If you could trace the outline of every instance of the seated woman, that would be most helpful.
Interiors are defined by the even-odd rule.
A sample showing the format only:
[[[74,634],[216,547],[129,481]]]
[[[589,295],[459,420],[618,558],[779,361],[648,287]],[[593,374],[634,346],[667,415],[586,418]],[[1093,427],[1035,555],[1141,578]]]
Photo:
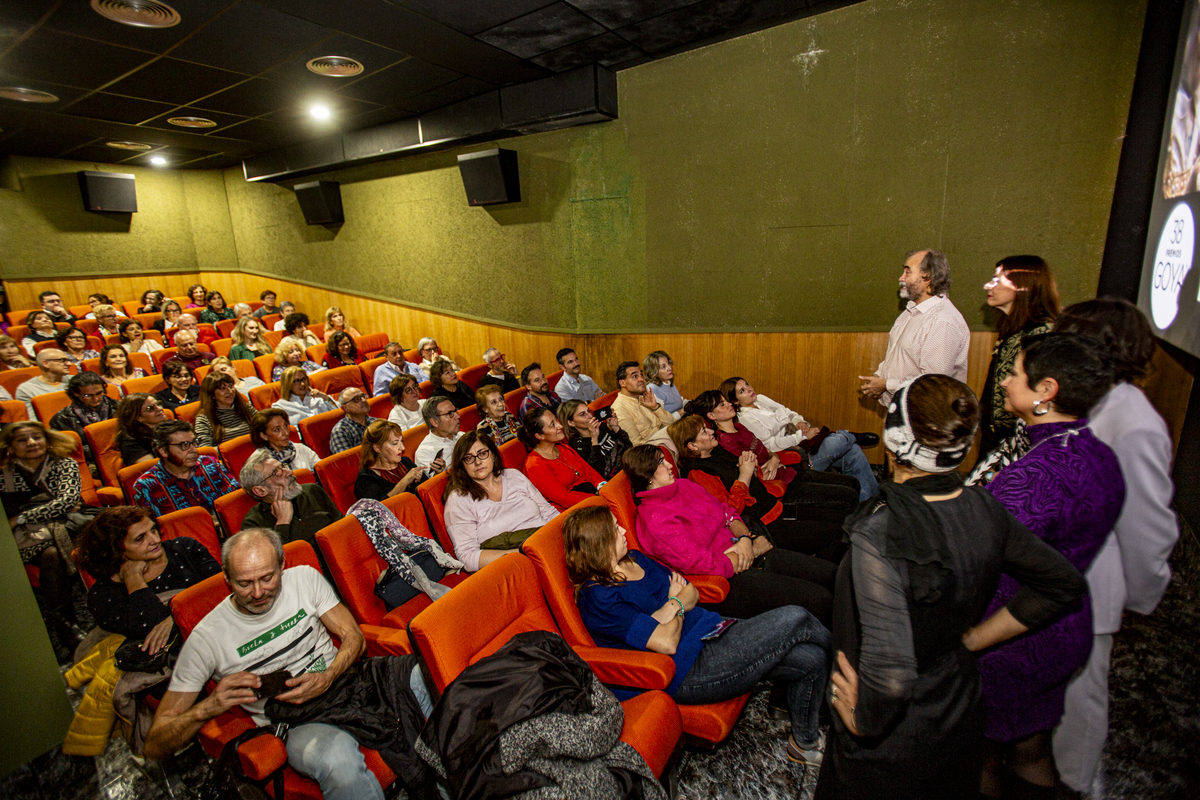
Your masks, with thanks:
[[[195,402],[199,399],[199,389],[195,383],[193,375],[185,363],[179,361],[166,361],[162,367],[162,376],[167,385],[166,389],[161,390],[154,395],[163,409],[174,412],[182,405]]]
[[[754,519],[765,526],[775,544],[782,548],[825,558],[836,564],[844,554],[842,526],[838,521],[785,519],[783,515],[783,504],[767,485],[757,477],[757,463],[753,453],[747,450],[738,457],[720,447],[713,433],[698,415],[688,415],[669,426],[668,432],[678,451],[677,463],[681,477],[689,479],[699,485],[715,498],[731,506],[748,524]]]
[[[262,335],[261,321],[253,317],[243,317],[237,323],[231,333],[232,346],[229,355],[230,360],[252,360],[259,356],[272,354],[272,349],[269,343]]]
[[[247,399],[237,392],[233,378],[225,374],[212,371],[205,377],[200,389],[200,408],[194,422],[196,447],[214,447],[225,441],[250,433],[250,423],[254,410]]]
[[[482,420],[476,425],[476,430],[490,437],[499,445],[516,438],[520,423],[507,408],[501,387],[493,383],[482,387],[475,393],[476,405]]]
[[[76,432],[82,442],[85,456],[95,475],[96,469],[95,460],[84,433],[85,426],[112,418],[117,413],[117,403],[109,398],[106,393],[105,380],[95,373],[85,371],[74,377],[65,390],[72,403],[54,414],[50,421],[50,427],[55,430]]]
[[[664,409],[673,415],[678,419],[681,415],[685,401],[675,385],[673,370],[673,359],[664,351],[654,351],[647,355],[643,362],[643,374],[647,382],[653,385],[654,396],[658,398]]]
[[[308,469],[312,470],[319,459],[318,455],[309,446],[291,441],[288,414],[277,408],[270,408],[254,413],[250,426],[251,441],[257,448],[269,451],[271,457],[290,470]]]
[[[284,317],[283,322],[283,327],[288,337],[295,339],[301,343],[302,347],[306,348],[320,345],[322,343],[315,334],[308,330],[309,320],[308,316],[301,312],[294,312]]]
[[[19,344],[11,337],[7,335],[0,335],[0,370],[28,368],[36,365],[30,359],[25,356]]]
[[[737,410],[736,421],[746,427],[768,450],[776,452],[788,449],[801,449],[811,455],[811,469],[823,472],[833,467],[859,481],[859,500],[865,500],[878,494],[878,484],[871,467],[858,443],[860,437],[868,437],[877,443],[878,437],[873,434],[857,434],[844,430],[830,432],[818,425],[810,424],[802,416],[765,396],[758,394],[748,382],[739,377],[731,377],[722,382],[719,390]]]
[[[309,376],[301,367],[289,367],[284,371],[280,381],[281,398],[274,403],[273,407],[283,410],[287,415],[291,424],[297,425],[299,421],[317,414],[334,410],[339,406],[327,394],[311,388]]]
[[[425,337],[420,340],[418,344],[418,355],[423,359],[418,365],[424,372],[432,377],[431,368],[436,361],[448,361],[457,373],[459,367],[447,356],[440,354],[440,349],[436,341],[430,337]]]
[[[404,455],[403,429],[394,423],[383,420],[377,420],[368,426],[360,450],[360,470],[355,482],[355,498],[360,499],[368,498],[381,501],[405,491],[415,494],[417,485],[423,480],[426,472],[418,468],[411,459]]]
[[[120,385],[133,378],[140,378],[145,377],[145,371],[139,367],[133,367],[130,363],[130,358],[123,345],[119,344],[112,344],[104,347],[99,356],[101,376],[109,384]]]
[[[285,300],[279,306],[281,318],[274,325],[272,331],[285,331],[285,325],[287,318],[295,312],[295,305],[290,301]]]
[[[458,380],[456,368],[451,361],[438,361],[433,364],[430,374],[430,379],[433,387],[432,396],[440,396],[451,400],[456,409],[466,408],[475,404],[474,395],[466,385]]]
[[[617,416],[613,414],[603,423],[592,414],[586,402],[578,400],[563,401],[557,411],[557,416],[569,437],[569,443],[584,460],[606,480],[610,480],[621,468],[621,456],[632,444],[628,434],[621,430]]]
[[[40,568],[40,587],[46,619],[60,642],[60,659],[65,649],[69,656],[82,639],[71,597],[70,569],[67,562],[72,548],[72,541],[68,526],[74,524],[69,516],[82,508],[82,487],[79,466],[70,455],[75,446],[71,437],[59,432],[46,430],[40,422],[21,421],[9,426],[0,435],[0,496],[23,563]]]
[[[325,367],[307,359],[304,347],[300,341],[289,336],[283,338],[275,350],[275,359],[276,363],[272,371],[272,381],[280,381],[284,370],[293,367],[297,367],[308,373],[323,371]]]
[[[167,300],[163,305],[161,313],[161,318],[152,324],[152,328],[158,331],[165,336],[166,332],[177,327],[178,321],[183,312],[178,302],[171,300]]]
[[[136,319],[128,319],[122,321],[119,326],[121,343],[128,354],[140,352],[148,356],[155,352],[163,349],[163,345],[152,339],[145,338],[142,323]]]
[[[58,330],[56,324],[49,314],[42,310],[36,310],[29,313],[24,321],[29,330],[22,339],[21,344],[29,358],[34,359],[36,355],[33,346],[41,342],[55,340],[58,335]]]
[[[160,313],[164,300],[164,296],[162,291],[151,289],[144,292],[140,300],[140,304],[137,313]]]
[[[605,481],[566,441],[564,429],[552,410],[536,407],[525,414],[517,435],[528,451],[525,463],[525,474],[543,496],[561,512],[578,502],[596,494]]]
[[[478,571],[497,558],[515,552],[532,533],[555,517],[557,512],[520,471],[505,468],[497,446],[489,437],[470,431],[461,436],[455,445],[444,498],[446,526],[454,546],[456,556],[470,572]]]
[[[759,680],[775,680],[785,687],[791,726],[786,751],[791,762],[818,765],[822,759],[818,714],[828,675],[831,637],[829,631],[805,609],[790,604],[738,621],[717,638],[705,641],[704,637],[722,622],[721,615],[697,607],[698,591],[680,575],[636,550],[629,550],[623,530],[607,507],[589,507],[574,510],[562,525],[567,573],[574,585],[581,618],[598,645],[656,652],[671,656],[675,664],[675,675],[665,691],[679,704],[707,704],[733,699],[751,690]]]
[[[95,305],[93,313],[98,326],[94,335],[102,339],[108,336],[119,336],[120,331],[119,325],[121,314],[112,304]]]
[[[92,310],[83,317],[86,319],[97,319],[96,310],[102,306],[111,307],[118,317],[126,317],[124,311],[117,307],[113,300],[106,294],[97,292],[90,295],[87,301]]]
[[[388,393],[394,405],[393,410],[389,413],[388,420],[400,426],[402,430],[407,430],[424,424],[420,404],[421,400],[420,395],[419,384],[415,377],[404,372],[391,380],[388,386]]]
[[[214,290],[207,293],[205,297],[205,307],[200,313],[198,319],[200,323],[215,324],[219,321],[236,319],[236,313],[227,306],[223,297],[220,292]]]
[[[352,336],[346,332],[336,331],[326,338],[326,353],[322,360],[322,364],[329,369],[347,366],[356,366],[367,360],[359,352]]]
[[[63,352],[69,363],[82,370],[82,361],[100,357],[98,352],[89,347],[86,334],[80,329],[73,327],[69,327],[57,333],[55,338],[59,349]]]
[[[96,580],[87,593],[88,606],[98,626],[108,632],[122,635],[131,640],[142,640],[141,649],[151,656],[169,644],[174,626],[169,601],[160,599],[160,594],[177,592],[220,572],[220,565],[200,542],[185,535],[162,542],[153,514],[147,508],[129,505],[106,509],[84,528],[77,545],[81,564]]]
[[[117,430],[115,441],[125,467],[139,462],[157,458],[152,445],[153,428],[166,419],[157,397],[146,393],[132,393],[118,403],[116,412]]]
[[[238,374],[236,368],[228,357],[221,356],[210,362],[211,370],[210,374],[216,373],[228,375],[233,379],[236,390],[244,396],[248,398],[250,390],[259,386],[265,385],[263,381],[256,376],[243,377]]]
[[[722,615],[744,618],[778,607],[795,604],[803,606],[826,625],[831,618],[836,566],[828,561],[773,546],[765,535],[755,536],[733,508],[717,500],[691,480],[676,478],[661,449],[653,445],[637,445],[626,452],[622,461],[638,506],[637,537],[645,553],[684,574],[721,575],[729,580],[730,590],[725,600],[710,607]]]
[[[189,301],[185,307],[187,309],[204,309],[206,304],[206,299],[208,292],[204,286],[200,284],[194,284],[188,288],[186,293],[189,299]]]
[[[361,337],[360,333],[346,322],[344,313],[338,306],[330,306],[325,313],[325,324],[323,334],[323,338],[327,344],[334,332],[343,332],[355,339]]]

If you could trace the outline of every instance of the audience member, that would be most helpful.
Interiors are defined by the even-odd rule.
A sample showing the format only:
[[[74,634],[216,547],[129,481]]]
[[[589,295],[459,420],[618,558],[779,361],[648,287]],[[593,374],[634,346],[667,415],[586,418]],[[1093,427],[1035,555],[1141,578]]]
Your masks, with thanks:
[[[107,304],[94,306],[94,311],[95,319],[98,324],[96,335],[102,338],[109,336],[119,336],[120,330],[120,316],[117,310],[114,306]]]
[[[1082,595],[1086,587],[1070,563],[1020,525],[985,489],[963,486],[955,470],[970,449],[978,423],[978,402],[968,386],[945,375],[920,376],[895,388],[885,423],[884,443],[893,462],[895,479],[881,487],[883,502],[864,504],[847,523],[852,549],[839,568],[838,606],[832,630],[836,667],[827,699],[834,712],[815,796],[827,798],[966,798],[978,796],[984,714],[978,669],[963,647],[976,651],[1052,621]],[[1021,583],[1023,588],[1002,611],[980,622],[1003,572]]]
[[[28,368],[35,364],[25,356],[20,346],[10,335],[0,335],[0,370]]]
[[[150,357],[152,353],[163,349],[163,345],[156,341],[145,337],[142,323],[136,319],[128,319],[120,322],[120,341],[128,354],[140,352]]]
[[[342,519],[342,515],[322,487],[316,483],[300,484],[291,469],[274,459],[269,450],[260,449],[253,452],[241,470],[239,476],[242,488],[259,502],[248,511],[241,524],[243,530],[251,528],[266,528],[274,530],[284,542],[307,541],[320,556],[321,550],[316,539],[316,532]]]
[[[1041,257],[1030,255],[1009,256],[997,262],[993,278],[984,285],[987,305],[999,311],[998,329],[999,337],[993,349],[987,377],[981,397],[980,457],[985,458],[1003,442],[1017,432],[1019,418],[1004,409],[1005,399],[1001,385],[1011,372],[1024,336],[1048,332],[1061,308],[1054,273]]]
[[[474,404],[474,394],[466,384],[459,381],[455,367],[450,361],[437,361],[431,366],[430,375],[433,397],[444,397],[452,401],[456,409],[466,408]]]
[[[552,410],[541,408],[530,409],[523,419],[517,434],[528,451],[525,461],[525,474],[546,500],[560,512],[597,493],[606,480],[595,470],[567,443],[564,428]]]
[[[621,468],[621,456],[632,444],[628,434],[621,430],[619,422],[615,416],[609,416],[604,423],[594,416],[583,400],[564,400],[556,415],[568,435],[568,442],[584,460],[606,480],[610,480]]]
[[[415,463],[422,467],[431,467],[433,474],[442,471],[449,462],[455,444],[463,435],[460,429],[460,418],[452,402],[444,398],[431,398],[422,403],[422,418],[430,431],[418,447],[414,457]]]
[[[523,420],[530,409],[541,408],[555,412],[561,403],[559,396],[551,389],[548,381],[539,363],[533,362],[521,371],[521,383],[528,391],[520,406],[517,416]]]
[[[96,309],[101,306],[108,306],[112,307],[116,317],[120,318],[128,316],[114,302],[110,297],[102,293],[94,293],[88,296],[88,304],[92,310],[84,316],[84,319],[97,319],[96,313]]]
[[[676,387],[673,371],[673,360],[665,351],[657,350],[647,355],[642,364],[643,373],[648,383],[653,384],[655,394],[665,409],[677,419],[681,416],[683,406],[685,401]]]
[[[1116,383],[1088,412],[1088,426],[1094,435],[1116,453],[1126,489],[1125,502],[1112,532],[1086,572],[1093,615],[1093,643],[1086,668],[1068,683],[1063,717],[1053,735],[1054,758],[1061,781],[1077,792],[1090,792],[1108,732],[1108,670],[1114,635],[1120,630],[1124,609],[1149,615],[1160,601],[1172,575],[1168,560],[1180,534],[1179,522],[1171,506],[1174,488],[1171,476],[1172,444],[1167,425],[1136,383],[1147,375],[1156,346],[1150,325],[1140,310],[1125,300],[1103,298],[1072,305],[1056,318],[1055,331],[1091,336],[1114,362]]]
[[[192,372],[184,361],[168,359],[162,365],[162,377],[166,384],[166,388],[157,392],[154,396],[163,409],[176,412],[179,407],[199,400],[199,388],[196,384]]]
[[[256,376],[243,377],[238,374],[236,368],[228,357],[218,357],[211,362],[211,373],[226,374],[234,380],[235,387],[239,393],[248,398],[251,389],[264,385],[263,381]]]
[[[288,316],[295,312],[295,305],[290,301],[282,301],[277,312],[281,315],[281,319],[276,322],[273,327],[274,331],[285,331],[285,323]]]
[[[354,339],[361,337],[361,334],[353,327],[347,324],[344,313],[340,307],[336,306],[330,306],[325,313],[325,323],[323,331],[323,338],[325,342],[329,342],[331,335],[336,332],[341,332],[346,334]]]
[[[391,380],[387,387],[388,393],[393,403],[393,408],[388,417],[388,421],[399,425],[404,431],[425,423],[421,411],[421,403],[419,386],[416,378],[408,374],[400,374]]]
[[[144,292],[141,298],[138,313],[160,313],[164,300],[164,296],[162,291],[151,289]]]
[[[861,394],[879,399],[880,404],[887,407],[894,391],[904,381],[922,374],[945,374],[962,381],[966,381],[969,344],[969,330],[961,314],[948,297],[951,281],[947,258],[941,251],[929,249],[907,253],[900,281],[900,297],[909,303],[890,329],[886,355],[873,375],[859,376]]]
[[[301,312],[293,312],[284,318],[284,329],[288,336],[300,342],[304,348],[322,344],[321,340],[314,334],[307,329],[310,321],[307,315]]]
[[[802,607],[786,606],[740,621],[717,639],[706,639],[723,621],[718,613],[697,608],[698,592],[686,579],[636,550],[629,550],[624,533],[607,507],[591,507],[574,510],[563,524],[565,559],[583,622],[599,645],[664,653],[675,662],[674,676],[666,690],[678,704],[703,704],[735,699],[763,679],[775,680],[786,697],[791,724],[785,753],[794,762],[817,765],[822,759],[818,712],[828,676],[830,632]]]
[[[253,309],[248,303],[242,302],[238,302],[233,307],[234,319],[239,320],[245,317],[251,316]]]
[[[603,396],[605,394],[591,378],[581,373],[582,366],[580,360],[573,349],[563,348],[557,353],[557,362],[564,371],[556,387],[556,391],[562,400],[578,400],[589,403]]]
[[[179,329],[174,339],[175,353],[165,359],[162,366],[165,370],[166,365],[172,363],[181,363],[191,371],[208,364],[217,357],[211,352],[200,351],[197,341],[197,334],[191,330]]]
[[[36,358],[35,345],[41,342],[55,340],[58,335],[58,329],[53,318],[49,313],[42,310],[36,310],[27,315],[25,322],[28,330],[20,343],[30,358]]]
[[[369,415],[369,399],[362,389],[355,387],[348,387],[341,392],[338,402],[346,415],[335,424],[331,432],[329,442],[329,450],[331,454],[359,447],[369,425],[380,420]]]
[[[185,307],[188,309],[204,309],[206,302],[208,291],[202,284],[193,284],[188,289],[186,293],[189,301]]]
[[[90,372],[83,372],[73,378],[66,388],[66,394],[72,400],[70,404],[53,415],[49,422],[50,428],[60,431],[71,431],[77,434],[83,444],[85,457],[95,474],[96,462],[84,433],[85,426],[112,418],[116,414],[117,404],[107,396],[105,381],[97,374]]]
[[[307,373],[313,373],[325,370],[325,367],[308,359],[302,341],[287,335],[281,340],[274,353],[276,363],[272,370],[272,381],[279,381],[285,370],[293,367],[298,368]]]
[[[270,344],[263,335],[261,321],[253,317],[244,317],[238,320],[231,333],[232,345],[228,357],[232,360],[248,360],[252,361],[259,356],[272,354],[273,350]]]
[[[480,420],[475,429],[490,437],[499,445],[516,438],[519,422],[512,413],[508,412],[501,386],[494,384],[488,384],[480,387],[475,396],[476,406],[480,413]]]
[[[99,352],[90,348],[86,334],[80,329],[73,327],[68,327],[57,333],[55,340],[58,347],[67,359],[69,364],[78,369],[82,368],[83,361],[100,357]]]
[[[152,328],[159,331],[164,336],[164,340],[169,344],[170,340],[167,336],[167,332],[176,328],[179,320],[184,315],[179,303],[173,300],[166,300],[162,307],[161,314],[161,318],[152,323]]]
[[[292,441],[287,413],[278,408],[269,408],[255,412],[251,420],[251,441],[259,450],[264,451],[288,470],[313,469],[320,457],[310,447],[302,443]]]
[[[389,392],[389,386],[397,376],[405,374],[413,376],[418,383],[428,381],[430,376],[414,364],[404,358],[404,348],[398,342],[389,342],[384,349],[385,362],[379,365],[374,374],[373,381],[372,396],[378,396]]]
[[[464,434],[454,448],[444,500],[446,527],[453,543],[456,556],[470,572],[476,572],[502,556],[519,551],[520,545],[534,532],[558,514],[553,506],[546,501],[526,476],[517,470],[505,468],[497,446],[490,438],[473,431]]]
[[[347,366],[356,366],[366,361],[365,356],[359,353],[355,342],[351,335],[342,331],[335,331],[326,338],[326,353],[321,362],[326,368],[331,369]]]
[[[278,294],[274,291],[269,289],[260,292],[260,300],[263,304],[260,308],[254,311],[251,315],[261,320],[265,316],[277,314],[283,314],[281,308],[275,306]]]
[[[272,406],[285,411],[291,424],[296,425],[302,419],[336,409],[336,403],[325,393],[311,388],[309,376],[301,367],[292,366],[284,370],[280,380],[280,398]]]
[[[172,345],[176,347],[175,338],[179,333],[187,331],[195,335],[197,342],[210,347],[219,337],[213,326],[207,325],[200,327],[196,317],[190,314],[184,313],[177,318],[175,327],[164,334]]]
[[[117,430],[115,441],[124,467],[155,458],[153,442],[153,429],[167,418],[157,398],[146,393],[132,393],[119,402],[116,409]]]
[[[441,354],[440,349],[436,341],[430,337],[426,337],[419,340],[417,349],[418,355],[423,359],[418,365],[425,374],[430,374],[433,363],[437,361],[447,361],[451,363],[456,371],[460,368],[447,356]]]
[[[158,463],[141,476],[134,484],[134,504],[148,508],[157,518],[174,511],[192,507],[202,507],[212,513],[216,498],[240,488],[237,482],[216,457],[198,454],[195,434],[188,423],[180,420],[168,420],[156,426],[153,432],[153,450],[159,459]]]
[[[215,447],[226,441],[250,433],[250,424],[254,411],[248,400],[237,392],[233,378],[225,374],[212,371],[205,377],[199,392],[200,407],[194,425],[198,447]]]
[[[40,375],[24,381],[16,388],[15,399],[25,403],[29,420],[37,419],[32,404],[32,397],[66,390],[70,380],[67,357],[62,351],[50,348],[41,351],[36,358],[37,364],[41,371]]]
[[[355,497],[359,499],[372,499],[381,501],[405,491],[415,494],[417,486],[427,475],[429,471],[418,468],[412,460],[404,455],[403,430],[397,425],[388,421],[374,420],[367,430],[360,445],[360,469],[354,485]]]
[[[139,367],[133,367],[130,363],[130,358],[124,347],[119,344],[112,344],[104,347],[99,356],[101,375],[107,383],[118,385],[125,383],[129,379],[145,377],[145,372]]]
[[[662,439],[670,440],[664,431],[675,419],[659,402],[652,388],[648,386],[639,364],[633,360],[620,363],[615,374],[620,391],[611,406],[621,428],[626,431],[634,446],[653,441],[658,444]]]
[[[485,353],[483,358],[489,369],[479,381],[479,388],[489,385],[495,385],[501,388],[502,394],[514,391],[520,387],[517,376],[517,369],[515,364],[507,361],[505,355],[495,348],[489,348]]]
[[[51,318],[52,322],[60,322],[73,323],[78,319],[66,310],[58,292],[47,290],[39,293],[39,301],[42,305],[42,310]],[[26,325],[30,324],[27,320]]]

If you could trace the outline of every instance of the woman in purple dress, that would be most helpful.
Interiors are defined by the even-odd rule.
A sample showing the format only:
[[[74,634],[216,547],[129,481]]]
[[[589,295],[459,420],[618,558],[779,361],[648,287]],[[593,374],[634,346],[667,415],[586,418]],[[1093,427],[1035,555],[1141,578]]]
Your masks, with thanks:
[[[1114,525],[1124,501],[1125,486],[1115,453],[1092,433],[1084,416],[1111,386],[1113,372],[1094,340],[1077,334],[1051,333],[1024,338],[1011,375],[1003,381],[1005,408],[1025,421],[1032,446],[1026,454],[1000,471],[986,488],[1024,525],[1067,558],[1081,573],[1086,571]],[[986,796],[1052,797],[1056,778],[1051,749],[1051,731],[1062,716],[1067,682],[1086,663],[1092,643],[1092,607],[1086,598],[1052,624],[984,652],[979,661],[987,713],[986,736],[989,746],[981,789]],[[1004,575],[988,611],[989,615],[1009,603],[1020,589],[1016,581]]]

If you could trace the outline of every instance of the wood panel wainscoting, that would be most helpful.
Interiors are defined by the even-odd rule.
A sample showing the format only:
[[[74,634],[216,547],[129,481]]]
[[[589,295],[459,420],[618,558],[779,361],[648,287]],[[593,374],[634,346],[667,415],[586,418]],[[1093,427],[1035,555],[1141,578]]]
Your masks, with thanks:
[[[81,278],[51,278],[44,280],[5,280],[4,284],[10,310],[33,309],[42,306],[37,296],[46,289],[58,291],[66,307],[86,304],[89,295],[96,292],[102,292],[118,303],[140,299],[143,293],[152,288],[160,290],[168,297],[184,297],[188,287],[200,281],[198,274],[193,272],[152,275],[130,275],[92,276]]]

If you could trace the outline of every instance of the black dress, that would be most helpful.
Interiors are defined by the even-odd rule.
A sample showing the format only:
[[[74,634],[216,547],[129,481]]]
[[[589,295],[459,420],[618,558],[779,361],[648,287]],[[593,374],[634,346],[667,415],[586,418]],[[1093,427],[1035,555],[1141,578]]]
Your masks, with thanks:
[[[124,465],[129,466],[136,463],[147,455],[157,458],[157,454],[153,452],[152,439],[148,437],[144,438],[122,432],[117,435],[117,445]]]
[[[843,651],[858,674],[858,696],[855,720],[861,736],[852,736],[834,712],[815,796],[818,800],[833,798],[948,799],[976,797],[981,773],[984,717],[981,684],[975,656],[962,646],[962,633],[980,621],[995,592],[1002,571],[1016,578],[1023,586],[1007,609],[1031,629],[1051,622],[1086,590],[1086,584],[1069,562],[1018,522],[985,489],[967,486],[959,497],[930,504],[942,523],[953,564],[936,601],[918,604],[913,598],[908,561],[881,556],[891,511],[879,502],[868,503],[847,523],[852,549],[840,567],[834,602],[833,651]]]
[[[451,391],[444,386],[437,389],[432,393],[432,397],[444,397],[450,400],[454,404],[455,408],[460,410],[475,405],[475,399],[473,394],[464,382],[460,381],[455,385],[455,391]]]
[[[170,388],[165,389],[158,392],[153,395],[159,402],[163,409],[174,412],[182,405],[194,402],[199,400],[199,387],[193,384],[188,387],[185,400],[180,400],[173,392]]]
[[[623,430],[614,433],[603,424],[598,441],[594,446],[591,438],[580,435],[573,427],[570,431],[570,444],[582,458],[606,480],[610,480],[621,468],[621,459],[624,452],[632,446],[629,434]]]
[[[391,474],[395,476],[395,480],[390,481],[369,467],[362,468],[358,474],[354,486],[356,499],[372,499],[382,501],[386,499],[398,481],[406,475],[409,471],[417,468],[414,462],[406,456],[401,456],[401,466],[395,470]],[[406,491],[415,494],[419,481],[413,481]]]

